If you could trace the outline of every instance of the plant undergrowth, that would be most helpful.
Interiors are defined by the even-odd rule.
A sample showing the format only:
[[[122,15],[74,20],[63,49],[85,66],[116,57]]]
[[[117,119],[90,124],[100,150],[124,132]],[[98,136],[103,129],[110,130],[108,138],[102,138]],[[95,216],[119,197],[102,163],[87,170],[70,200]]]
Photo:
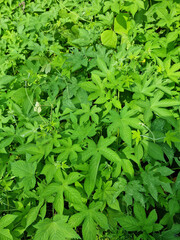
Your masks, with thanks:
[[[74,239],[95,240],[142,239],[175,240],[180,238],[180,171],[180,87],[179,83],[180,73],[179,53],[180,33],[180,5],[178,0],[100,0],[85,1],[81,0],[37,0],[33,1],[1,0],[0,7],[0,138],[0,240],[32,239],[37,240],[53,240]]]

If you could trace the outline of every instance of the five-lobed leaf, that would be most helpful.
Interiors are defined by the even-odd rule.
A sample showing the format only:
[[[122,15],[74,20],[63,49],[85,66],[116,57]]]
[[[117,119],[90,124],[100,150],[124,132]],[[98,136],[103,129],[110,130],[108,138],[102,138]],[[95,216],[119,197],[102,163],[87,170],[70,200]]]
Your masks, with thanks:
[[[80,239],[79,235],[75,232],[67,222],[67,218],[66,218],[63,216],[57,215],[53,218],[55,219],[50,219],[46,218],[35,225],[37,231],[35,235],[34,240],[55,240],[53,239],[61,240],[65,240],[68,238]]]
[[[28,190],[34,187],[36,182],[35,173],[37,165],[37,163],[36,162],[32,163],[26,162],[22,160],[18,160],[20,161],[13,162],[11,165],[12,172],[15,176],[20,178],[21,179],[20,186],[24,187],[25,190]]]

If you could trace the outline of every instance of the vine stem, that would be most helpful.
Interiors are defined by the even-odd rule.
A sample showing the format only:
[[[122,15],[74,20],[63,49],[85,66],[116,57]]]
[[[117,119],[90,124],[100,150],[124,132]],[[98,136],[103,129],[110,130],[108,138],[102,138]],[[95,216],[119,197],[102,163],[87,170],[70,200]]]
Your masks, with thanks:
[[[159,139],[164,139],[166,137],[156,138],[152,138],[148,136],[144,135],[140,135],[141,137],[145,137],[150,139],[154,141],[161,140]]]
[[[151,137],[144,135],[140,135],[140,136],[148,138],[152,140],[153,140],[154,144],[156,142],[154,141],[160,140],[165,138],[166,137],[155,138],[154,134],[153,133],[149,128],[148,126],[147,126],[143,123],[138,123],[144,127],[151,133],[152,137]]]
[[[151,139],[155,142],[155,137],[153,133],[149,128],[149,127],[144,124],[145,123],[140,123],[140,125],[142,125],[144,127],[151,133],[152,137]],[[148,138],[150,138],[149,136]]]

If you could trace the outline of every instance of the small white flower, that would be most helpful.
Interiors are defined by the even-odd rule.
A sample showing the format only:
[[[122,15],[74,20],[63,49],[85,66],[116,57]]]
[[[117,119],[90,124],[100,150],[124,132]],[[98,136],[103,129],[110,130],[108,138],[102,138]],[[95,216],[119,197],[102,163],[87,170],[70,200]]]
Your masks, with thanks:
[[[41,106],[39,102],[36,102],[34,109],[35,112],[40,113],[42,109],[41,110]]]

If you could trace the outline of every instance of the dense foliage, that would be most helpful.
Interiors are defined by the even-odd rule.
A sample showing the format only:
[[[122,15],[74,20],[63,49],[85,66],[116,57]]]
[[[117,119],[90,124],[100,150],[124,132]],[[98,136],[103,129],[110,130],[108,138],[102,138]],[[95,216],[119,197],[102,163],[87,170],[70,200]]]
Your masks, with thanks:
[[[180,166],[180,86],[179,82],[180,74],[180,46],[180,5],[178,0],[39,0],[21,2],[16,0],[0,0],[0,9],[0,140],[0,240],[16,240],[23,239],[46,240],[81,239],[88,240],[103,239],[110,240],[127,239],[158,240],[179,239],[180,227],[180,177],[178,173]]]

